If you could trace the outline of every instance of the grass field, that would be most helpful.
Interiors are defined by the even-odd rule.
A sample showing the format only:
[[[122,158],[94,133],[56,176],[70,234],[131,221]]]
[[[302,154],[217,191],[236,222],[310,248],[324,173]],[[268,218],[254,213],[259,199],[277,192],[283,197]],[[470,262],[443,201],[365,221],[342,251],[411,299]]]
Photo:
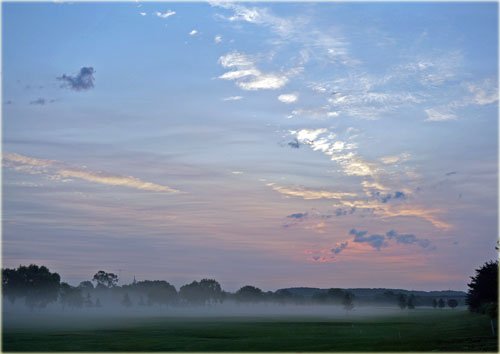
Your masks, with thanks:
[[[79,325],[56,325],[40,328],[10,328],[4,325],[3,336],[3,351],[214,351],[249,352],[277,351],[286,352],[345,351],[387,351],[404,352],[427,351],[498,351],[497,337],[492,335],[489,317],[471,314],[464,310],[415,310],[395,316],[363,318],[348,317],[332,319],[316,317],[232,317],[178,318],[166,317],[119,319],[106,321],[89,319]]]

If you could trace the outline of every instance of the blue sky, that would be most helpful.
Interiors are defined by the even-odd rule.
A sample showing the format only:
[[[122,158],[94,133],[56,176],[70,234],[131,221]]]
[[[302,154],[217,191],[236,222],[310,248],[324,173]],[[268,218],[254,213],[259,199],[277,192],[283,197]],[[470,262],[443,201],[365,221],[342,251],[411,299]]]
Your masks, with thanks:
[[[126,3],[3,3],[3,266],[33,263],[45,264],[73,283],[88,279],[98,270],[119,271],[123,282],[139,279],[164,279],[178,286],[203,277],[217,278],[225,289],[234,290],[249,283],[269,290],[289,286],[348,287],[398,287],[416,289],[465,289],[470,274],[485,261],[497,257],[494,247],[498,236],[498,11],[496,3],[153,3],[132,2]]]

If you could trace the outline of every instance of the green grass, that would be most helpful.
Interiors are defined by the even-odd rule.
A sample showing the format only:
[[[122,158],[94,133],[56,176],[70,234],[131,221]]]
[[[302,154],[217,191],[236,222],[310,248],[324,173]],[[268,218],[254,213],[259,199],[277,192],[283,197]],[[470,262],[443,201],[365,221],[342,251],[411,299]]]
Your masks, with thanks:
[[[497,337],[492,336],[489,318],[464,311],[435,311],[417,310],[404,315],[379,318],[360,319],[356,317],[339,319],[286,317],[278,318],[160,318],[120,320],[115,326],[112,322],[99,321],[100,330],[88,323],[80,328],[76,326],[63,328],[52,327],[48,329],[3,329],[3,351],[10,351],[211,351],[252,352],[273,351],[289,352],[340,351],[382,351],[387,352],[446,351],[498,351]]]

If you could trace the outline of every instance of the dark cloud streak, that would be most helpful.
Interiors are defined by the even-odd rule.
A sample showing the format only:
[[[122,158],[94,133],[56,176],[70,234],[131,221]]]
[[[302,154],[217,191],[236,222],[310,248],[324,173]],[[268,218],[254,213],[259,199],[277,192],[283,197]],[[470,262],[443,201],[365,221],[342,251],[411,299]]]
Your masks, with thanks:
[[[78,91],[88,90],[94,88],[94,76],[95,70],[91,67],[82,67],[79,73],[75,76],[71,76],[64,74],[56,79],[63,81],[64,83],[61,87],[67,87],[73,90]]]

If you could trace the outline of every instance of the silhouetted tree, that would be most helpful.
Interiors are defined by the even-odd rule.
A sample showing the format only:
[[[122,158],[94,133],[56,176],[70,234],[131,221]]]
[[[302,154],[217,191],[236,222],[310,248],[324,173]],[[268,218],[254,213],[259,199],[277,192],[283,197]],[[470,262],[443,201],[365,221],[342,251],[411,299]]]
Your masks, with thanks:
[[[75,287],[63,282],[60,286],[60,291],[59,295],[60,301],[64,309],[67,305],[68,307],[81,308],[85,301],[79,288]]]
[[[408,298],[407,305],[408,309],[414,309],[415,307],[415,303],[416,301],[415,296],[414,294],[410,294],[410,296]]]
[[[212,279],[202,279],[200,282],[194,281],[181,287],[179,291],[179,296],[183,299],[189,303],[193,304],[204,305],[210,303],[221,302],[223,298],[223,292],[219,283]]]
[[[398,305],[402,310],[406,308],[407,306],[407,298],[406,294],[399,294],[398,297]]]
[[[247,285],[248,286],[244,286],[237,291],[235,295],[237,301],[246,302],[258,302],[263,300],[264,296],[264,294],[261,289],[258,288],[253,286]]]
[[[354,300],[354,295],[350,292],[346,291],[345,293],[344,291],[344,296],[342,302],[342,304],[345,310],[347,311],[351,311],[354,307],[353,298]]]
[[[432,304],[433,308],[437,308],[438,304],[438,301],[435,299],[433,299]]]
[[[165,281],[161,280],[156,280],[152,281],[146,280],[144,281],[140,281],[128,286],[123,286],[124,289],[131,290],[135,292],[146,295],[148,300],[148,305],[152,305],[156,304],[163,305],[174,304],[177,300],[177,292],[174,286]],[[142,296],[141,297],[141,301],[143,301]]]
[[[115,286],[118,282],[118,276],[113,273],[108,273],[104,271],[100,270],[94,275],[92,280],[96,282],[97,283],[96,288],[98,287],[111,288]]]
[[[470,278],[473,280],[468,284],[469,289],[466,300],[469,310],[475,312],[486,313],[486,307],[498,306],[498,261],[495,262],[491,261],[485,263],[483,266],[476,270],[476,275]]]
[[[88,281],[82,281],[78,286],[82,291],[86,291],[88,292],[93,290],[94,288],[92,282],[87,280]]]
[[[445,302],[441,297],[438,301],[438,307],[440,308],[444,308],[445,306]]]
[[[7,297],[13,303],[17,297],[24,297],[26,305],[31,309],[44,307],[49,303],[56,301],[58,297],[60,284],[60,278],[59,274],[50,272],[48,268],[32,264],[28,266],[20,266],[16,269],[2,269],[2,287],[3,295]]]
[[[449,299],[447,300],[447,304],[450,308],[454,308],[458,306],[458,301],[455,299]]]

